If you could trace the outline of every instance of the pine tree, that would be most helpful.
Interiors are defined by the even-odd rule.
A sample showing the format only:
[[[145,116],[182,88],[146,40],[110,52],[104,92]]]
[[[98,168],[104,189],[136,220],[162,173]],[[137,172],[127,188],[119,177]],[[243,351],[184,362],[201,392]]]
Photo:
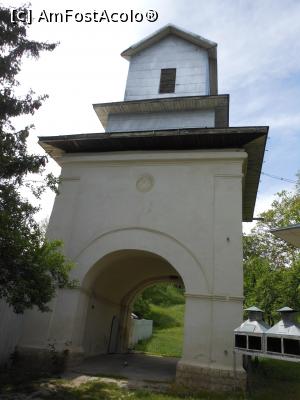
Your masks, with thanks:
[[[58,44],[33,41],[28,39],[27,35],[29,26],[22,22],[12,23],[9,8],[1,6],[0,11],[0,297],[13,307],[15,312],[22,313],[25,309],[36,306],[43,311],[48,309],[47,304],[54,295],[57,287],[69,287],[73,285],[68,276],[71,265],[60,252],[61,242],[57,241],[48,242],[43,236],[41,229],[35,219],[35,215],[38,209],[21,195],[21,190],[26,184],[38,198],[47,186],[55,190],[57,182],[53,175],[48,175],[43,184],[38,186],[27,182],[26,177],[31,173],[42,174],[47,162],[47,157],[28,153],[27,140],[32,126],[27,126],[18,132],[13,126],[12,119],[19,116],[34,114],[40,107],[47,96],[36,96],[33,91],[22,97],[18,97],[15,92],[18,85],[17,76],[20,71],[22,59],[26,57],[38,58],[41,51],[53,51]]]

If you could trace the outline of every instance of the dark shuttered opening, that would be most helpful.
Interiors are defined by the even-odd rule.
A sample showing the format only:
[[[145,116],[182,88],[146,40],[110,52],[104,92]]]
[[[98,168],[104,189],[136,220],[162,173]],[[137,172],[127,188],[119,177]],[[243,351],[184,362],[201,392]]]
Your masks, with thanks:
[[[300,356],[300,341],[295,339],[285,339],[284,337],[283,341],[284,349],[284,353],[287,354]]]
[[[248,344],[249,344],[248,348],[251,350],[262,350],[262,346],[261,337],[249,335],[248,338]]]
[[[175,91],[176,72],[176,68],[169,68],[167,69],[161,69],[160,84],[159,89],[159,93],[174,93]]]
[[[245,349],[247,348],[247,336],[245,335],[240,335],[236,334],[235,337],[235,347]]]
[[[281,338],[269,337],[267,339],[267,351],[270,352],[281,353]]]

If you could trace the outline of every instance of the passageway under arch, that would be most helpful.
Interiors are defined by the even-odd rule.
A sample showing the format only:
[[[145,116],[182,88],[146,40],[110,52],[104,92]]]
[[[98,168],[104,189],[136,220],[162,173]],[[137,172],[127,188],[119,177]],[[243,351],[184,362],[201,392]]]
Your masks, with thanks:
[[[128,353],[131,324],[131,318],[132,305],[136,295],[149,286],[158,282],[167,281],[183,284],[182,278],[172,265],[162,257],[151,252],[139,250],[120,250],[108,254],[95,263],[86,276],[83,282],[83,288],[88,297],[86,314],[82,346],[85,358],[102,354]]]

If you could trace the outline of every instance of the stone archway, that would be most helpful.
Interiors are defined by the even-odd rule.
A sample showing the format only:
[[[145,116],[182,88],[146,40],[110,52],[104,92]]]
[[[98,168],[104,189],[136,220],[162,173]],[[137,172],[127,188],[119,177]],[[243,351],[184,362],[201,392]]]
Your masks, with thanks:
[[[78,279],[85,288],[94,277],[93,274],[97,272],[94,267],[97,262],[109,254],[119,251],[128,250],[134,250],[147,251],[163,258],[176,269],[188,286],[187,291],[196,294],[199,290],[203,293],[209,293],[209,283],[203,268],[197,256],[183,243],[173,236],[164,232],[144,227],[127,227],[125,228],[119,228],[96,235],[87,242],[74,258],[78,266],[74,272],[74,278]]]
[[[137,293],[155,282],[168,281],[182,281],[181,277],[175,269],[164,259],[156,254],[139,250],[121,250],[109,254],[100,259],[91,269],[85,278],[82,286],[86,286],[86,281],[89,280],[89,285],[86,289],[86,293],[89,293],[89,300],[87,304],[86,320],[81,322],[85,325],[82,344],[83,350],[86,356],[109,353],[128,352],[129,326],[132,302]],[[92,282],[89,277],[90,273],[94,276]]]
[[[52,313],[43,314],[36,311],[29,312],[26,317],[22,337],[18,349],[24,353],[46,352],[49,342],[55,344],[57,350],[69,349],[70,362],[93,354],[106,353],[107,349],[109,327],[114,314],[110,311],[106,323],[106,328],[100,332],[87,324],[96,318],[90,318],[91,311],[100,308],[100,314],[109,308],[99,304],[107,301],[106,294],[101,292],[101,287],[109,291],[109,276],[113,269],[116,277],[120,269],[120,264],[128,264],[132,258],[140,255],[149,265],[157,265],[157,271],[151,275],[141,273],[136,280],[132,279],[135,275],[130,273],[130,285],[114,285],[112,292],[120,297],[115,299],[116,312],[121,316],[120,310],[123,299],[142,284],[144,280],[174,275],[180,276],[184,284],[186,300],[184,328],[184,340],[182,357],[177,366],[177,380],[181,383],[186,382],[187,377],[194,379],[196,384],[199,380],[199,372],[203,382],[207,382],[207,374],[211,374],[211,379],[217,380],[221,372],[232,365],[232,356],[227,350],[231,345],[231,326],[238,317],[240,310],[240,298],[214,294],[211,285],[211,276],[208,280],[203,268],[197,257],[188,247],[172,236],[152,229],[131,227],[115,229],[95,236],[82,248],[74,258],[77,266],[72,272],[72,277],[78,280],[79,288],[70,290],[59,290],[51,307]],[[220,318],[229,309],[231,322],[225,325]],[[217,326],[221,324],[226,327],[226,335],[215,339],[219,332]],[[93,338],[87,338],[87,331],[96,333]],[[123,317],[128,314],[125,301],[125,307],[122,311]],[[124,348],[124,339],[120,349]],[[233,376],[228,380],[233,381]],[[92,304],[97,300],[98,304]],[[218,360],[214,359],[217,354]]]
[[[126,321],[128,321],[129,306],[133,296],[144,286],[148,286],[150,281],[165,280],[169,277],[175,276],[182,280],[187,293],[196,295],[201,290],[202,295],[208,294],[208,285],[207,280],[197,259],[189,250],[174,238],[161,232],[148,229],[126,228],[105,233],[94,239],[80,252],[76,259],[79,266],[74,272],[74,276],[81,283],[80,296],[75,314],[74,329],[72,336],[72,341],[74,348],[79,349],[85,354],[92,354],[94,350],[88,350],[87,339],[87,331],[94,329],[86,329],[85,320],[89,325],[91,310],[96,310],[95,302],[103,311],[109,309],[108,302],[110,302],[112,311],[116,311],[120,318],[121,330],[126,331]],[[123,339],[117,351],[125,351],[127,341],[126,336],[128,332],[121,335]],[[108,300],[105,290],[110,287],[112,277],[115,281],[110,290],[115,294]],[[138,268],[136,263],[132,268],[132,260],[136,260],[147,265],[146,269]],[[94,352],[105,352],[105,343],[108,339],[106,334],[102,341],[103,346]],[[110,317],[106,320],[106,332],[114,314],[108,313]],[[100,302],[107,303],[106,307],[100,306]],[[124,285],[124,277],[129,278]],[[123,309],[117,312],[118,307]],[[100,253],[102,257],[98,258]]]
[[[152,268],[152,272],[141,270],[138,276],[132,272],[126,285],[114,285],[113,291],[116,298],[110,301],[116,305],[124,307],[128,307],[130,297],[148,280],[163,279],[167,276],[178,276],[183,282],[188,296],[195,296],[199,293],[203,296],[209,296],[209,289],[207,280],[202,268],[196,257],[187,247],[171,236],[155,230],[134,227],[113,230],[95,237],[80,251],[75,259],[77,266],[72,272],[72,277],[79,282],[79,288],[70,290],[59,290],[55,299],[51,305],[52,312],[44,314],[36,311],[27,312],[22,336],[19,346],[20,350],[47,349],[48,343],[55,343],[57,350],[65,349],[67,343],[71,357],[83,356],[99,352],[105,353],[105,340],[102,340],[102,348],[89,349],[87,345],[86,332],[86,323],[89,319],[89,314],[94,301],[107,300],[106,295],[103,290],[108,287],[112,271],[117,274],[122,263],[130,263],[130,259],[136,257],[146,261],[147,265]],[[185,329],[185,335],[191,331],[188,325]],[[33,325],[37,328],[32,336],[32,329]]]

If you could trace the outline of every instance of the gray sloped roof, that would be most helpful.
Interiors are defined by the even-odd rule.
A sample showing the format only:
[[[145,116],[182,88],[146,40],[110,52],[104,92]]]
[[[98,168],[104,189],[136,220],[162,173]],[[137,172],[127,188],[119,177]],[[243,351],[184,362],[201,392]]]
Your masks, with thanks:
[[[277,310],[279,312],[295,312],[295,310],[289,307],[285,306],[286,307],[283,307]]]
[[[262,320],[258,321],[249,319],[244,322],[237,328],[233,331],[236,333],[264,333],[268,331],[269,327],[269,325]]]
[[[211,109],[215,110],[215,121],[216,127],[228,127],[229,121],[229,95],[225,94],[220,95],[189,96],[172,97],[125,101],[93,104],[93,107],[103,127],[106,128],[109,116],[113,114],[143,113],[164,112],[178,112],[188,110],[204,110]]]
[[[172,24],[168,24],[141,40],[131,46],[122,52],[121,56],[128,60],[132,56],[156,43],[165,37],[171,34],[175,35],[195,45],[208,50],[209,57],[216,59],[217,55],[216,49],[217,43],[204,38],[201,36],[185,30],[177,26]]]
[[[300,324],[295,320],[296,312],[296,311],[289,307],[284,307],[276,311],[280,312],[282,319],[276,324],[268,330],[267,335],[274,335],[291,336],[295,336],[300,338]]]
[[[284,240],[288,243],[300,248],[300,224],[293,224],[295,225],[290,225],[285,227],[273,229],[271,231],[272,235],[273,234],[277,237]]]
[[[267,335],[273,335],[292,336],[296,336],[300,338],[300,325],[297,323],[292,321],[288,321],[284,322],[285,321],[281,320],[280,321],[267,331]]]
[[[251,311],[258,312],[262,312],[264,311],[259,308],[255,306],[251,306],[251,307],[245,309],[245,311]]]

